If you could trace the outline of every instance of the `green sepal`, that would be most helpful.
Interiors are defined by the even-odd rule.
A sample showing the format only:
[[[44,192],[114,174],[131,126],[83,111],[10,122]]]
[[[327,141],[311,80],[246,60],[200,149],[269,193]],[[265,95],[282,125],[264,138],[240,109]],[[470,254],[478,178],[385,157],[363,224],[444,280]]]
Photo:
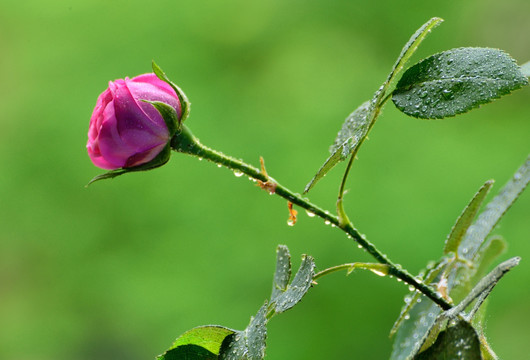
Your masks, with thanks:
[[[90,180],[86,187],[97,181],[107,179],[111,179],[124,174],[131,172],[146,171],[154,169],[159,167],[165,164],[169,161],[171,154],[171,149],[170,142],[169,142],[160,153],[152,160],[150,162],[133,167],[116,169],[103,174],[97,176]]]
[[[178,118],[178,115],[175,109],[171,106],[163,102],[144,100],[140,101],[148,103],[153,105],[163,118],[166,125],[169,133],[169,137],[172,138],[175,134],[181,127],[181,123]]]
[[[171,149],[175,151],[192,155],[201,156],[202,147],[198,140],[185,125],[182,125],[177,131],[172,138],[170,142]]]
[[[152,67],[153,71],[158,78],[163,81],[169,84],[173,88],[177,95],[181,104],[182,113],[178,123],[184,122],[189,116],[191,107],[191,104],[184,92],[176,84],[172,82],[160,67],[156,64],[154,60],[152,62]]]

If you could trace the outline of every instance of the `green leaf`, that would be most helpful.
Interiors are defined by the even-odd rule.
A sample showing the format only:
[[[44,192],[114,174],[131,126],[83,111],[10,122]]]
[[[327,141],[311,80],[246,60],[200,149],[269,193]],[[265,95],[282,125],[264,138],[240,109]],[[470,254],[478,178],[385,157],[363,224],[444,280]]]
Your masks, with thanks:
[[[438,119],[466,112],[481,105],[507,94],[528,84],[528,79],[510,56],[501,50],[488,48],[457,48],[433,55],[421,61],[407,70],[397,84],[392,97],[394,103],[399,110],[410,116],[427,119]]]
[[[474,267],[473,271],[471,283],[475,284],[486,274],[488,270],[496,259],[502,254],[506,251],[507,245],[506,241],[502,237],[498,236],[494,236],[489,239],[481,248],[473,260]]]
[[[291,277],[291,259],[289,251],[286,245],[279,245],[277,248],[277,258],[276,269],[274,277],[271,299],[273,301],[280,295],[287,290],[288,285]]]
[[[525,76],[530,77],[530,61],[522,65],[521,66],[521,71]]]
[[[445,254],[451,253],[456,253],[461,242],[467,230],[476,216],[480,207],[494,182],[493,180],[489,180],[482,186],[464,210],[453,227],[451,232],[446,241],[444,249]]]
[[[421,43],[432,30],[443,22],[443,19],[434,17],[424,24],[416,31],[405,45],[402,50],[399,56],[394,65],[392,70],[384,84],[385,87],[384,92],[386,92],[387,88],[395,78],[402,70],[404,66],[417,49]]]
[[[441,313],[441,309],[432,301],[423,295],[421,295],[408,312],[409,317],[401,323],[395,337],[392,353],[390,359],[393,360],[408,360],[421,349],[423,343],[427,337],[436,320],[437,316]]]
[[[157,77],[161,80],[166,82],[173,88],[177,95],[181,104],[182,112],[179,122],[179,124],[186,120],[189,116],[191,107],[191,104],[185,94],[176,84],[172,82],[160,67],[152,60],[152,67],[153,71]]]
[[[520,167],[511,180],[486,207],[473,224],[468,229],[458,248],[459,259],[444,257],[425,278],[425,284],[434,284],[439,281],[442,273],[447,280],[447,290],[454,299],[466,297],[473,286],[481,281],[488,267],[497,256],[504,250],[505,246],[502,240],[496,237],[486,239],[502,216],[518,197],[524,189],[530,180],[530,156],[525,163]],[[397,329],[395,341],[393,345],[392,360],[402,360],[409,359],[421,349],[423,343],[429,345],[434,340],[440,328],[435,326],[435,319],[441,312],[438,306],[422,295],[418,296],[411,294],[393,330]]]
[[[220,326],[210,325],[197,327],[190,330],[181,335],[165,353],[158,356],[156,360],[175,360],[198,359],[212,360],[217,359],[222,344],[226,337],[235,333],[235,330],[230,329]]]
[[[446,360],[450,359],[459,360],[482,360],[479,338],[474,328],[468,322],[461,320],[457,320],[456,323],[450,326],[439,334],[435,343],[425,351],[414,357],[414,360]]]
[[[391,83],[402,69],[407,61],[417,49],[419,45],[431,30],[443,21],[441,18],[432,18],[415,32],[403,48],[391,71],[383,85],[376,91],[372,99],[363,103],[353,112],[347,117],[333,144],[330,148],[330,157],[326,160],[317,173],[305,187],[304,192],[305,194],[338,163],[352,156],[355,156],[359,148],[362,144],[373,126],[383,104],[386,93]]]
[[[526,187],[530,179],[530,157],[528,157],[523,165],[517,171],[512,178],[487,205],[484,211],[478,217],[472,226],[469,227],[463,240],[462,241],[458,250],[459,256],[464,259],[472,260],[483,243],[486,238],[491,232],[506,212],[517,199]]]
[[[304,189],[305,194],[338,163],[346,159],[351,155],[355,153],[364,140],[369,130],[369,116],[373,109],[373,105],[370,101],[366,101],[347,117],[333,144],[330,148],[331,155],[320,168],[317,173]]]
[[[203,326],[192,329],[181,335],[165,353],[157,357],[157,360],[193,360],[197,359],[212,360],[262,360],[265,354],[267,330],[266,326],[270,318],[291,308],[299,302],[311,286],[313,280],[315,264],[312,257],[304,255],[299,269],[292,283],[288,285],[291,275],[291,266],[289,250],[286,246],[280,245],[277,249],[277,263],[272,294],[270,303],[266,301],[249,323],[245,330],[239,331],[216,325]]]
[[[266,340],[267,332],[266,325],[268,321],[266,317],[268,306],[267,301],[260,309],[256,315],[256,316],[251,319],[250,323],[244,331],[238,331],[226,339],[226,340],[222,345],[219,356],[219,360],[261,360],[265,355]]]
[[[311,287],[314,275],[315,264],[312,257],[304,255],[300,267],[291,284],[287,286],[284,290],[280,289],[271,297],[271,306],[274,306],[274,312],[277,314],[281,313],[295,306],[303,297]]]
[[[405,303],[398,318],[394,324],[390,332],[390,337],[394,335],[398,330],[403,322],[411,317],[410,313],[412,308],[416,305],[421,296],[422,296],[420,292],[414,290],[408,294],[405,298]],[[432,266],[430,266],[428,271],[423,282],[426,284],[433,284],[439,281],[439,276],[443,270],[445,270],[448,264],[450,259],[444,256],[442,259]]]

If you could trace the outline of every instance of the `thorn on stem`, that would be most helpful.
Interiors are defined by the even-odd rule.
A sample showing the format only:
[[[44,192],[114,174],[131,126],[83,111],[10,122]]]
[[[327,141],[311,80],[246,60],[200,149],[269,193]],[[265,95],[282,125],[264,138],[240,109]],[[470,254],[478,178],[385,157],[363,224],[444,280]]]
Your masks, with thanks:
[[[271,181],[266,171],[263,157],[260,156],[261,174],[268,180],[264,181],[258,180],[258,184],[257,185],[261,188],[269,192],[269,194],[274,194],[276,190],[277,185],[275,182]]]

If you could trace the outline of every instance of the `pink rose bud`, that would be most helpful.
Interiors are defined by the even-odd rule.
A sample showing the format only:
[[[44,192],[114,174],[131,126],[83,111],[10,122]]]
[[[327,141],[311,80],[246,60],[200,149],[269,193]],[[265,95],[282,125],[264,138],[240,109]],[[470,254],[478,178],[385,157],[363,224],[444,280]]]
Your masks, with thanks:
[[[171,139],[171,135],[163,118],[157,109],[151,104],[142,100],[164,103],[174,108],[179,119],[181,115],[181,105],[175,90],[168,84],[152,73],[137,76],[131,79],[127,78],[109,82],[109,87],[99,96],[90,121],[87,146],[89,156],[94,164],[100,168],[112,170],[122,168],[129,168],[148,163],[156,157],[166,146]]]

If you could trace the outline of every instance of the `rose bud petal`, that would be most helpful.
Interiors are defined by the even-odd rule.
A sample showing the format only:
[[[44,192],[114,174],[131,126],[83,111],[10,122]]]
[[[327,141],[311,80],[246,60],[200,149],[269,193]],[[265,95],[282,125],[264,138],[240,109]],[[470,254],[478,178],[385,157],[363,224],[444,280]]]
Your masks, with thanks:
[[[95,165],[101,168],[111,170],[134,167],[150,162],[164,149],[170,140],[171,135],[163,118],[156,108],[151,104],[142,100],[162,102],[174,108],[179,119],[181,115],[181,105],[177,95],[171,86],[158,78],[154,73],[140,75],[131,79],[127,78],[109,82],[109,87],[99,96],[90,121],[87,146],[89,157]]]

